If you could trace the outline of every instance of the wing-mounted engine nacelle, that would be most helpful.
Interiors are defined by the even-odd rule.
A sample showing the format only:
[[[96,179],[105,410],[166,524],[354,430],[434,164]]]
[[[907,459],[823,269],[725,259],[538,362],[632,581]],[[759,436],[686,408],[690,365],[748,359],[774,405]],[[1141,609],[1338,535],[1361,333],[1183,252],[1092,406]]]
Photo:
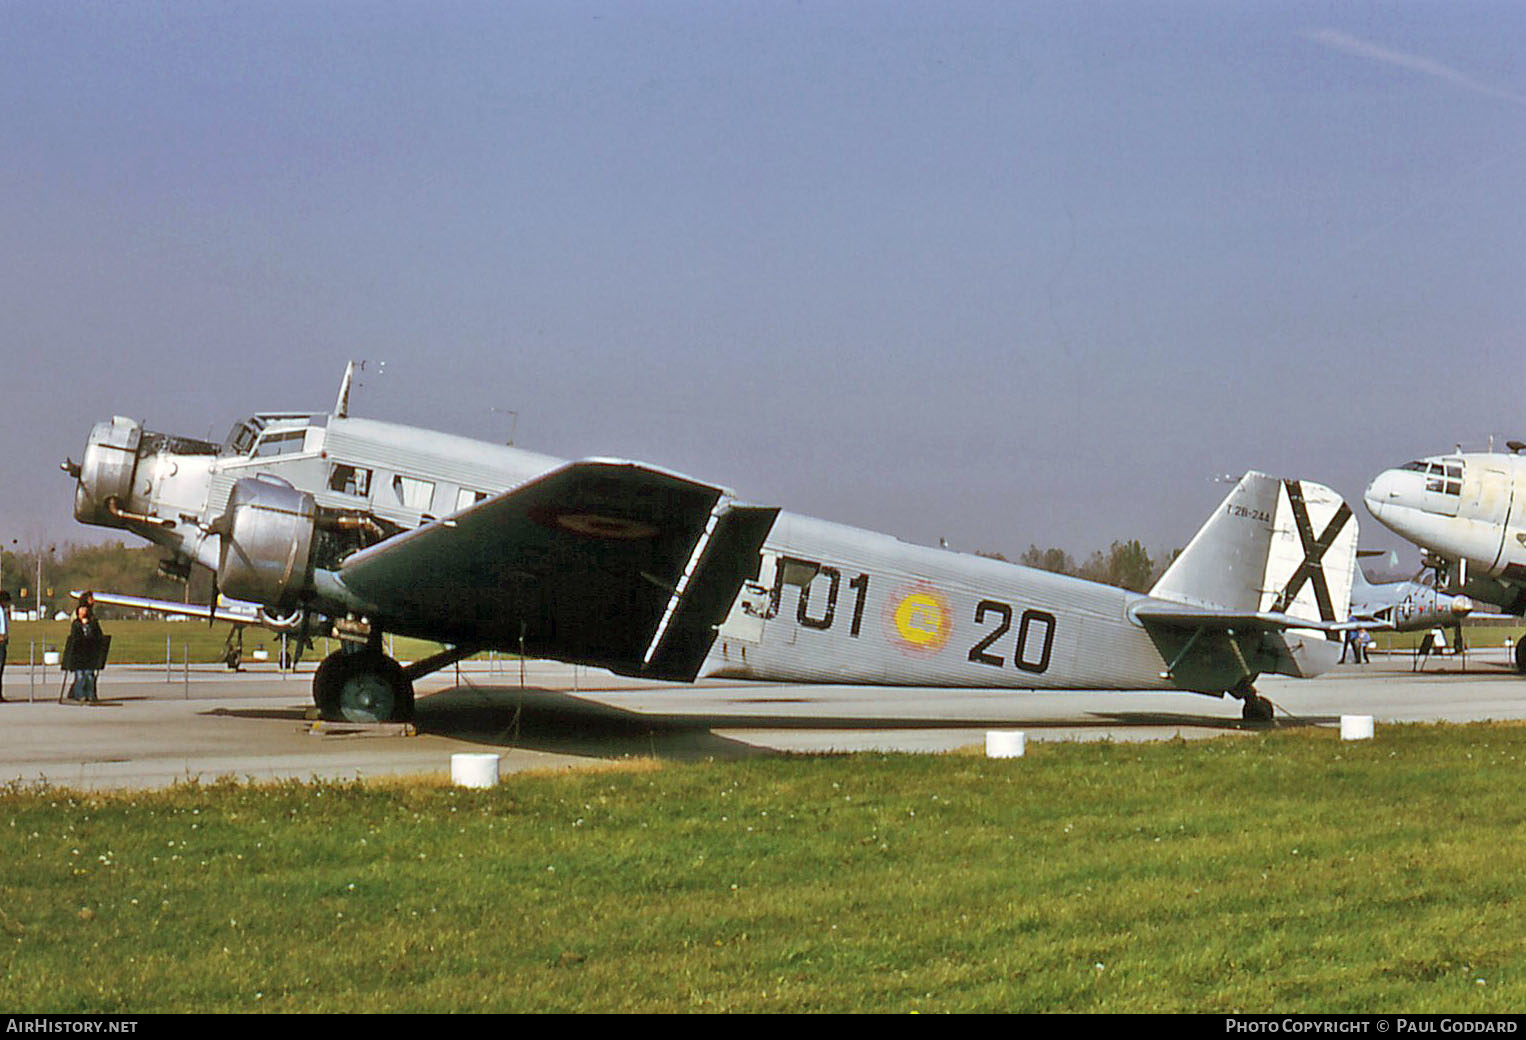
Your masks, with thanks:
[[[311,586],[317,511],[313,495],[276,479],[259,476],[241,479],[232,487],[226,512],[216,526],[221,537],[218,577],[219,590],[233,598],[259,603],[282,613],[294,609]]]
[[[94,525],[124,527],[119,510],[132,501],[133,485],[144,431],[142,425],[134,420],[118,416],[109,421],[95,424],[89,436],[82,460],[78,465],[74,515],[80,522]]]

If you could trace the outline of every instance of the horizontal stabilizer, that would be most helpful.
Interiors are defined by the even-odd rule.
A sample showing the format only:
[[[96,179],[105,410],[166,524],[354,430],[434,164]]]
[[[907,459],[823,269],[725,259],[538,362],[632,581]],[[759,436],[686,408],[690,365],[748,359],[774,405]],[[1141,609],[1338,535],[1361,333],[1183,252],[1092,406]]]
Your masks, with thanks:
[[[1326,632],[1340,632],[1352,627],[1360,627],[1350,622],[1337,622],[1313,621],[1284,613],[1260,612],[1244,612],[1206,608],[1196,608],[1154,599],[1145,599],[1132,605],[1128,612],[1141,622],[1171,625],[1182,627],[1265,632],[1280,631],[1290,628],[1303,628]]]
[[[1298,677],[1312,677],[1328,671],[1337,661],[1340,643],[1331,641],[1347,626],[1343,623],[1315,622],[1282,613],[1233,611],[1189,606],[1145,598],[1131,605],[1128,613],[1146,629],[1168,663],[1166,674],[1184,688],[1213,693],[1222,692],[1224,670],[1247,679],[1264,671]]]

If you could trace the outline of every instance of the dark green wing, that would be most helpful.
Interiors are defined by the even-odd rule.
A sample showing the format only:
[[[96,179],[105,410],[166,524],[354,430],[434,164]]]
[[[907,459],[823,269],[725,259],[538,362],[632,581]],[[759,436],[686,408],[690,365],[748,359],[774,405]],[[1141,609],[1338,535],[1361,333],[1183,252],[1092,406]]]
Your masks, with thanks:
[[[454,516],[355,554],[343,563],[339,578],[385,629],[452,643],[524,651],[527,655],[593,664],[627,674],[689,680],[696,674],[743,581],[757,575],[760,549],[778,509],[738,506],[719,488],[635,463],[596,460],[572,463]]]

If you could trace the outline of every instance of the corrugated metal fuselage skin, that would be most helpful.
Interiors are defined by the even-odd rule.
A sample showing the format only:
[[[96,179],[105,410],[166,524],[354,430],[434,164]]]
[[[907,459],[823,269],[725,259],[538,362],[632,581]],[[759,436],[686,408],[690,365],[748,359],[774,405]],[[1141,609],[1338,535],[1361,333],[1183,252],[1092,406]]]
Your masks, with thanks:
[[[287,428],[306,430],[299,449],[268,456],[249,454],[186,455],[165,451],[149,455],[139,463],[132,497],[121,505],[134,512],[178,521],[171,527],[135,522],[117,523],[214,571],[219,566],[219,539],[205,528],[224,513],[234,484],[247,477],[275,477],[312,494],[319,508],[370,513],[404,530],[456,512],[472,502],[516,487],[563,464],[554,457],[438,432],[368,419],[316,416],[304,421],[287,421]],[[347,470],[366,475],[358,482],[338,477]]]
[[[766,544],[758,583],[748,586],[720,633],[705,670],[710,676],[807,682],[969,687],[1141,689],[1180,689],[1163,675],[1164,660],[1145,629],[1128,617],[1127,606],[1142,597],[1111,587],[989,559],[904,543],[892,537],[783,512]],[[1238,675],[1227,673],[1216,693],[1232,686]]]
[[[1247,656],[1254,670],[1271,670],[1251,638],[1232,648],[1223,636],[1203,640],[1172,678],[1164,678],[1167,656],[1176,657],[1189,633],[1151,633],[1129,617],[1128,606],[1143,598],[1122,590],[998,561],[905,543],[889,536],[782,512],[765,542],[757,580],[747,584],[721,629],[701,674],[775,681],[1018,688],[1185,689],[1221,694],[1245,676]],[[520,486],[564,464],[556,458],[428,430],[357,418],[290,416],[266,426],[265,438],[283,429],[293,437],[279,454],[260,455],[258,445],[243,453],[177,455],[167,450],[142,458],[130,498],[120,504],[136,514],[176,520],[173,526],[95,519],[131,530],[216,571],[220,540],[206,529],[224,513],[233,484],[246,477],[272,476],[312,493],[320,509],[364,511],[405,531],[461,511],[473,502]],[[368,605],[349,592],[338,569],[317,570],[307,604],[328,614],[367,613]],[[373,616],[386,630],[456,643],[481,642],[479,633]],[[519,631],[517,619],[496,619],[497,633]]]

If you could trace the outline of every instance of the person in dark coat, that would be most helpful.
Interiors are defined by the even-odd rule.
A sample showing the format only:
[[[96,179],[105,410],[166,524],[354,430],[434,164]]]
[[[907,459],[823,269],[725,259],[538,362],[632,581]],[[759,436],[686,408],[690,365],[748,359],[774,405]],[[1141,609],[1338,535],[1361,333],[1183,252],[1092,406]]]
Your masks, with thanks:
[[[9,633],[9,612],[11,600],[9,593],[0,588],[0,691],[3,691],[3,678],[7,652]],[[0,693],[0,702],[4,702],[5,698]]]
[[[100,625],[93,614],[93,598],[87,592],[79,601],[62,657],[62,669],[75,674],[67,696],[70,700],[82,703],[97,703],[96,678],[103,666],[106,653],[106,641]]]

